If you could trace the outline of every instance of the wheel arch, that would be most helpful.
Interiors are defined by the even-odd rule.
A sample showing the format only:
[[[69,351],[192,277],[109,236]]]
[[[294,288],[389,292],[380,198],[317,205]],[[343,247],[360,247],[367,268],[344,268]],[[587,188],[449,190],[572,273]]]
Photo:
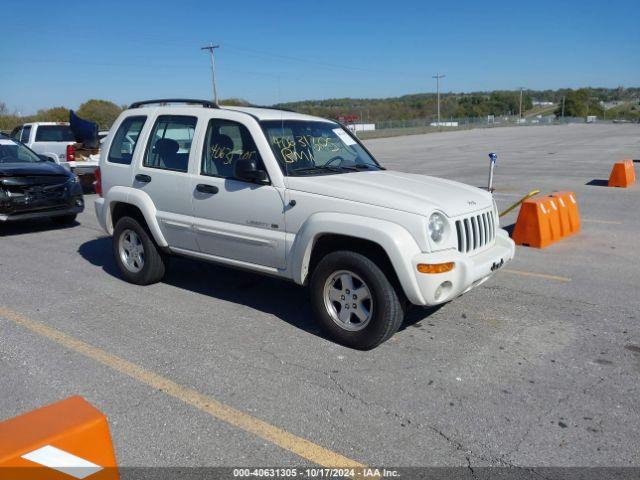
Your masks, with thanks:
[[[155,206],[147,194],[136,190],[132,192],[123,187],[113,187],[108,193],[106,200],[108,207],[105,212],[106,216],[105,223],[108,232],[112,234],[117,220],[123,216],[130,216],[144,223],[158,246],[163,247],[168,247],[168,243],[162,233],[157,220]]]
[[[396,287],[401,287],[397,274],[389,256],[383,247],[378,243],[372,240],[348,235],[333,233],[323,233],[316,238],[309,261],[306,283],[322,259],[327,255],[333,252],[340,251],[351,251],[363,255],[375,263],[385,274],[392,284]]]
[[[324,255],[333,251],[348,250],[363,254],[378,264],[392,282],[399,286],[407,299],[413,303],[419,304],[424,301],[412,268],[412,257],[421,252],[415,240],[408,231],[399,225],[388,221],[348,214],[332,213],[319,213],[311,216],[299,231],[291,250],[291,265],[294,282],[304,285],[307,284],[313,270]]]

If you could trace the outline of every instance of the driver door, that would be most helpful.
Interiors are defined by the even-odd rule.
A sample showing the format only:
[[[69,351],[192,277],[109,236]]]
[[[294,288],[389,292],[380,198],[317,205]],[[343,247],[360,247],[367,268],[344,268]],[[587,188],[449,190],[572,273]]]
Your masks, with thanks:
[[[284,191],[269,184],[251,183],[234,178],[234,163],[241,158],[255,159],[262,166],[261,155],[248,128],[243,122],[248,116],[234,112],[218,112],[218,118],[210,119],[206,129],[199,167],[192,177],[192,189],[194,225],[198,247],[202,253],[237,262],[273,268],[285,268],[285,242]]]

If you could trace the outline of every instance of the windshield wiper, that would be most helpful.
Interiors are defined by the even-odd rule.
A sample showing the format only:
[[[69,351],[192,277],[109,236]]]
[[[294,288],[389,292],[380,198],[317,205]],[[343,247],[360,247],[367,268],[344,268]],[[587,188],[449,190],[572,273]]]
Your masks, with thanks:
[[[290,174],[307,173],[318,171],[328,171],[336,173],[340,173],[344,171],[344,167],[328,166],[322,166],[318,165],[318,166],[298,168],[290,171]]]
[[[372,165],[366,164],[353,164],[355,165],[343,166],[322,165],[318,165],[311,167],[305,167],[292,170],[289,174],[295,175],[301,172],[301,174],[319,171],[327,171],[336,173],[353,172],[363,170],[374,169],[381,169],[383,168]]]
[[[343,166],[337,167],[345,170],[354,171],[365,170],[374,169],[378,170],[383,168],[375,165],[368,164],[362,163],[358,163],[360,164],[356,164],[347,166]]]

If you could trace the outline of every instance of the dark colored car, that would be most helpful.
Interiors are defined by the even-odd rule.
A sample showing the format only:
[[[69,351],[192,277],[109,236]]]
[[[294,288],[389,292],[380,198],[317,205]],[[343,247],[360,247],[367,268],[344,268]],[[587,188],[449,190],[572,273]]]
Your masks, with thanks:
[[[47,217],[59,224],[70,224],[74,222],[77,214],[83,211],[84,205],[81,186],[76,175],[52,161],[39,156],[23,144],[5,135],[0,134],[0,222]]]

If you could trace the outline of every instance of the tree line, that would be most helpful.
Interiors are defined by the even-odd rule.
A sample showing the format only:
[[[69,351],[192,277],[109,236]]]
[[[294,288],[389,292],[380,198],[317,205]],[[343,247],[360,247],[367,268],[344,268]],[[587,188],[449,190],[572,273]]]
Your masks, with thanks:
[[[9,112],[6,104],[0,101],[0,130],[5,131],[11,131],[15,126],[25,123],[42,121],[57,122],[69,122],[69,108],[62,106],[38,110],[35,114],[31,115],[22,116],[15,112]],[[106,100],[92,99],[83,103],[75,112],[82,118],[97,123],[99,129],[104,130],[109,129],[111,125],[126,106],[119,106],[112,102]]]
[[[358,99],[344,98],[281,103],[275,106],[309,114],[332,118],[337,118],[343,115],[358,115],[365,122],[376,122],[390,120],[434,119],[436,115],[437,107],[437,94],[429,93],[379,99],[369,98]],[[580,117],[591,115],[603,116],[602,102],[622,101],[627,106],[607,110],[607,118],[621,118],[636,119],[640,117],[640,88],[619,88],[614,89],[596,88],[545,90],[523,90],[522,95],[522,113],[543,111],[544,107],[533,111],[533,100],[541,102],[552,102],[557,108],[546,108],[547,112],[562,116],[562,104],[564,98],[564,115]],[[490,115],[501,116],[516,115],[520,114],[520,90],[514,91],[501,91],[441,94],[440,109],[442,119],[455,118],[475,118]]]
[[[530,111],[536,113],[545,109],[532,110],[534,100],[554,103],[556,108],[547,108],[546,113],[554,113],[558,116],[579,117],[594,115],[601,117],[640,120],[640,88],[593,88],[546,90],[526,90],[522,92],[522,113]],[[362,121],[375,122],[394,120],[435,119],[437,108],[437,96],[431,93],[385,98],[344,98],[281,103],[273,106],[322,117],[338,119],[342,115],[358,115]],[[514,115],[519,115],[521,91],[501,91],[441,94],[440,110],[442,119]],[[62,106],[40,110],[34,115],[23,116],[8,111],[6,105],[0,101],[0,130],[7,131],[22,123],[38,121],[69,121],[68,108]],[[100,129],[108,129],[126,105],[120,106],[108,100],[91,99],[81,105],[76,112],[80,117],[97,123]],[[221,104],[250,106],[251,102],[241,99],[226,99]],[[605,111],[602,102],[621,102]]]

